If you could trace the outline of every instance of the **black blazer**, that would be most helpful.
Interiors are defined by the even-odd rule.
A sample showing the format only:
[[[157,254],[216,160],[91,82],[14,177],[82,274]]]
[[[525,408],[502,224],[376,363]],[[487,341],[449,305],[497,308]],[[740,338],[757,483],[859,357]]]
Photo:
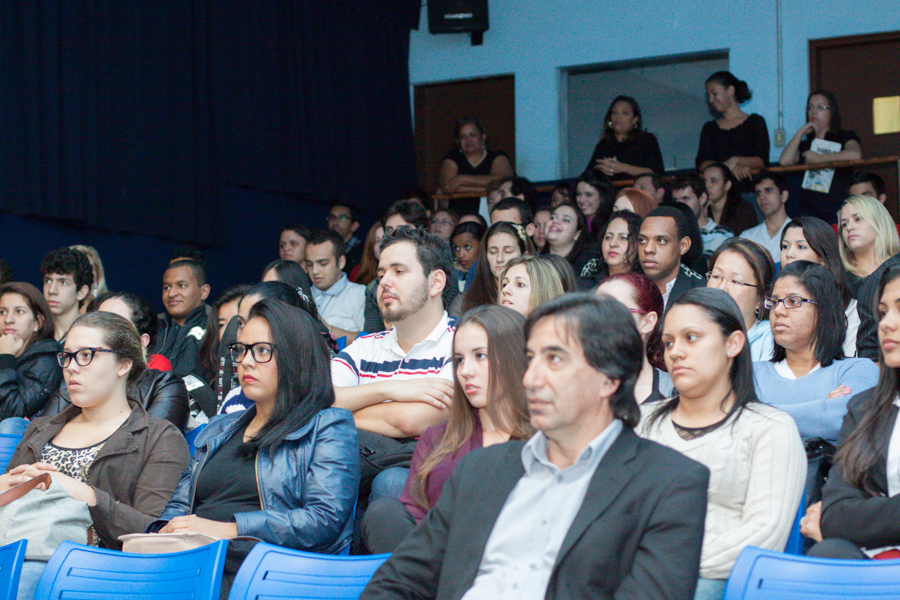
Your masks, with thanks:
[[[838,538],[848,540],[864,548],[875,548],[900,544],[900,495],[888,498],[887,470],[886,457],[889,439],[883,441],[884,452],[869,473],[869,485],[880,495],[870,496],[861,489],[852,486],[844,480],[840,460],[832,468],[822,493],[822,512],[820,528],[824,538]],[[849,403],[839,436],[839,442],[843,443],[864,415],[866,405],[874,393],[873,389],[854,396]],[[889,417],[893,423],[897,415],[897,407],[892,407]],[[886,435],[892,434],[890,428]]]
[[[563,542],[550,577],[545,598],[554,599],[597,598],[692,599],[698,576],[707,499],[708,469],[670,449],[640,438],[627,427],[616,439],[594,473],[581,506]],[[522,442],[513,442],[469,452],[454,470],[436,506],[378,570],[360,599],[411,598],[460,599],[472,586],[492,528],[508,496],[524,472],[521,457]]]

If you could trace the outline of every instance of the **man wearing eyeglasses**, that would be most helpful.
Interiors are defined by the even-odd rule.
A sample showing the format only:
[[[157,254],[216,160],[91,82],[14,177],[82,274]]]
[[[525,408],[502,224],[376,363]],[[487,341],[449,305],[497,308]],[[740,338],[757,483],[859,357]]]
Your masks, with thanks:
[[[764,217],[764,222],[743,232],[740,237],[756,242],[766,249],[771,256],[777,268],[780,262],[782,232],[790,220],[787,215],[785,205],[788,199],[788,192],[785,178],[780,174],[763,170],[754,179],[754,187],[758,205]]]
[[[343,269],[348,274],[361,261],[363,245],[360,239],[354,235],[359,227],[356,212],[350,205],[337,202],[332,202],[327,218],[327,228],[341,236],[345,245],[345,265]]]

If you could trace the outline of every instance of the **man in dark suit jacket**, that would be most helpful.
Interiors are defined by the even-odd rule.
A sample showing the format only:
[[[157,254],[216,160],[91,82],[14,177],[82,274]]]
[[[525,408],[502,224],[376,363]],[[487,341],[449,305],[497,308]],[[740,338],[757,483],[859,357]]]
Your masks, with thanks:
[[[609,297],[594,298],[581,294],[564,296],[537,309],[526,322],[527,352],[531,360],[523,381],[536,434],[527,443],[511,442],[473,451],[456,467],[437,504],[374,576],[361,598],[501,599],[507,590],[518,597],[557,599],[592,598],[692,599],[697,581],[707,499],[708,469],[672,450],[639,438],[632,430],[640,415],[634,397],[634,385],[641,366],[642,344],[629,311]],[[602,327],[611,322],[622,323],[618,328]]]
[[[683,259],[691,248],[692,243],[687,218],[679,209],[672,206],[660,206],[649,213],[642,223],[638,239],[638,254],[643,271],[658,287],[667,306],[687,291],[694,288],[706,286],[706,279],[683,263]]]

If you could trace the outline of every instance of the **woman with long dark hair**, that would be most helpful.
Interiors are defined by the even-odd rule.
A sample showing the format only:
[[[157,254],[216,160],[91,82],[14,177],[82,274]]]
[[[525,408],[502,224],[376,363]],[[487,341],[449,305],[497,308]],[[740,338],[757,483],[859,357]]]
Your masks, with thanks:
[[[600,233],[598,255],[587,263],[580,274],[579,283],[579,289],[584,290],[592,289],[611,275],[634,272],[642,272],[638,257],[638,240],[642,218],[637,214],[628,210],[620,210],[613,213],[605,227]]]
[[[316,325],[308,313],[278,301],[261,300],[251,307],[246,321],[238,332],[238,341],[230,346],[244,393],[254,403],[247,411],[215,417],[196,438],[196,453],[164,511],[147,530],[160,533],[196,531],[222,540],[247,535],[273,544],[320,553],[337,554],[351,542],[354,509],[360,476],[359,452],[355,425],[350,411],[333,407],[334,392],[330,377],[329,354]],[[231,546],[231,561],[226,561],[226,575],[233,575],[248,549]]]
[[[524,317],[510,309],[494,305],[480,307],[466,313],[458,324],[454,338],[454,393],[448,422],[426,430],[417,442],[405,486],[399,500],[381,497],[367,508],[362,524],[363,536],[367,548],[374,553],[391,552],[437,502],[453,468],[471,450],[516,439],[528,439],[532,433],[522,380],[527,365],[523,350],[525,346]]]
[[[887,269],[881,278],[877,295],[879,320],[878,331],[880,372],[876,387],[853,397],[848,403],[839,437],[842,442],[828,480],[823,489],[820,530],[824,541],[812,548],[808,555],[835,558],[895,558],[900,544],[900,533],[892,516],[900,499],[900,478],[897,471],[897,452],[894,433],[897,429],[898,415],[897,398],[900,393],[900,267],[892,266]],[[808,535],[816,535],[815,516],[808,512],[802,523]]]
[[[698,288],[684,293],[668,307],[664,320],[662,337],[666,363],[677,393],[672,399],[656,405],[642,405],[641,436],[672,448],[707,466],[710,472],[706,518],[696,599],[721,598],[730,572],[741,551],[749,545],[783,552],[802,495],[805,459],[797,428],[790,416],[758,401],[754,386],[752,360],[747,342],[743,316],[732,298],[720,289]]]
[[[620,95],[613,99],[603,120],[604,127],[601,137],[589,161],[586,171],[595,171],[613,179],[624,179],[633,178],[645,173],[663,174],[664,170],[663,158],[656,137],[644,130],[641,110],[636,100],[629,96]]]
[[[672,389],[672,384],[663,359],[663,348],[661,338],[661,319],[664,309],[663,299],[658,287],[644,273],[624,273],[610,276],[597,287],[596,294],[605,294],[614,298],[624,305],[632,314],[644,345],[644,355],[642,368],[635,384],[635,397],[639,404],[656,402],[666,397]]]
[[[760,220],[757,210],[751,203],[744,200],[738,192],[738,184],[730,170],[723,162],[712,162],[702,169],[701,174],[709,198],[708,217],[718,224],[732,230],[737,237],[745,231],[757,225]]]
[[[612,200],[613,188],[607,177],[599,176],[594,171],[586,171],[576,180],[575,202],[583,213],[588,223],[588,231],[592,239],[596,239],[598,233],[606,224],[612,212]]]
[[[546,244],[541,254],[552,254],[564,257],[571,265],[576,275],[581,273],[587,263],[594,257],[596,250],[590,238],[589,226],[586,217],[576,203],[563,201],[552,211],[550,220],[547,225],[546,234]]]

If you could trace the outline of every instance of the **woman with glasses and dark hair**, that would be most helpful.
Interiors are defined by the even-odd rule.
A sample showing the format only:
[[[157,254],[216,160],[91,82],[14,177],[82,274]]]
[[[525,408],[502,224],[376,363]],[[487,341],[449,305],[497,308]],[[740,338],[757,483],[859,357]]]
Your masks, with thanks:
[[[806,489],[807,505],[817,501],[835,451],[840,427],[850,395],[863,392],[876,384],[878,373],[876,365],[868,359],[845,358],[842,346],[846,329],[846,321],[840,296],[833,275],[824,266],[801,260],[793,263],[782,269],[775,281],[771,294],[765,301],[774,338],[774,355],[771,361],[754,362],[754,376],[760,400],[783,410],[794,418],[805,444],[808,460]]]
[[[274,300],[261,300],[254,304],[238,333],[238,341],[229,347],[236,365],[244,394],[254,403],[247,411],[215,417],[196,438],[196,454],[158,520],[147,529],[152,532],[200,532],[222,540],[246,535],[274,544],[318,553],[337,554],[350,543],[353,526],[353,510],[360,478],[359,452],[355,427],[351,412],[333,407],[335,393],[331,384],[329,353],[311,317],[303,311]],[[232,543],[225,573],[232,576],[250,548]]]
[[[803,449],[796,426],[788,414],[759,402],[754,387],[752,361],[747,343],[743,316],[732,298],[721,290],[698,287],[683,294],[667,308],[662,333],[666,364],[677,393],[672,399],[656,405],[643,404],[639,432],[644,437],[670,447],[708,467],[710,472],[705,528],[695,600],[721,599],[726,581],[739,554],[747,545],[783,552],[801,499],[805,463]]]
[[[188,463],[188,449],[182,433],[170,422],[148,415],[140,403],[127,399],[127,388],[138,381],[145,368],[144,350],[135,327],[122,316],[106,312],[91,312],[77,319],[68,332],[64,348],[55,357],[62,369],[72,406],[57,415],[33,419],[7,467],[7,474],[0,477],[0,492],[47,472],[75,499],[87,504],[92,518],[93,543],[105,548],[120,549],[118,536],[143,530],[160,514]],[[25,561],[19,590],[20,598],[33,591],[45,563],[38,561]]]
[[[620,95],[613,99],[604,118],[601,138],[596,146],[585,170],[598,173],[614,179],[630,179],[646,173],[662,174],[664,170],[663,159],[656,136],[644,130],[641,110],[636,100],[628,96]]]
[[[860,139],[854,131],[841,129],[841,116],[837,101],[832,93],[822,90],[816,90],[809,95],[806,106],[805,124],[798,130],[782,151],[779,161],[782,166],[801,164],[815,164],[827,169],[828,163],[843,161],[858,160],[862,158]],[[852,166],[834,170],[828,189],[801,189],[800,200],[803,213],[817,217],[830,223],[835,223],[835,215],[851,184],[853,172]],[[813,144],[820,140],[837,146],[834,150],[812,149]]]

